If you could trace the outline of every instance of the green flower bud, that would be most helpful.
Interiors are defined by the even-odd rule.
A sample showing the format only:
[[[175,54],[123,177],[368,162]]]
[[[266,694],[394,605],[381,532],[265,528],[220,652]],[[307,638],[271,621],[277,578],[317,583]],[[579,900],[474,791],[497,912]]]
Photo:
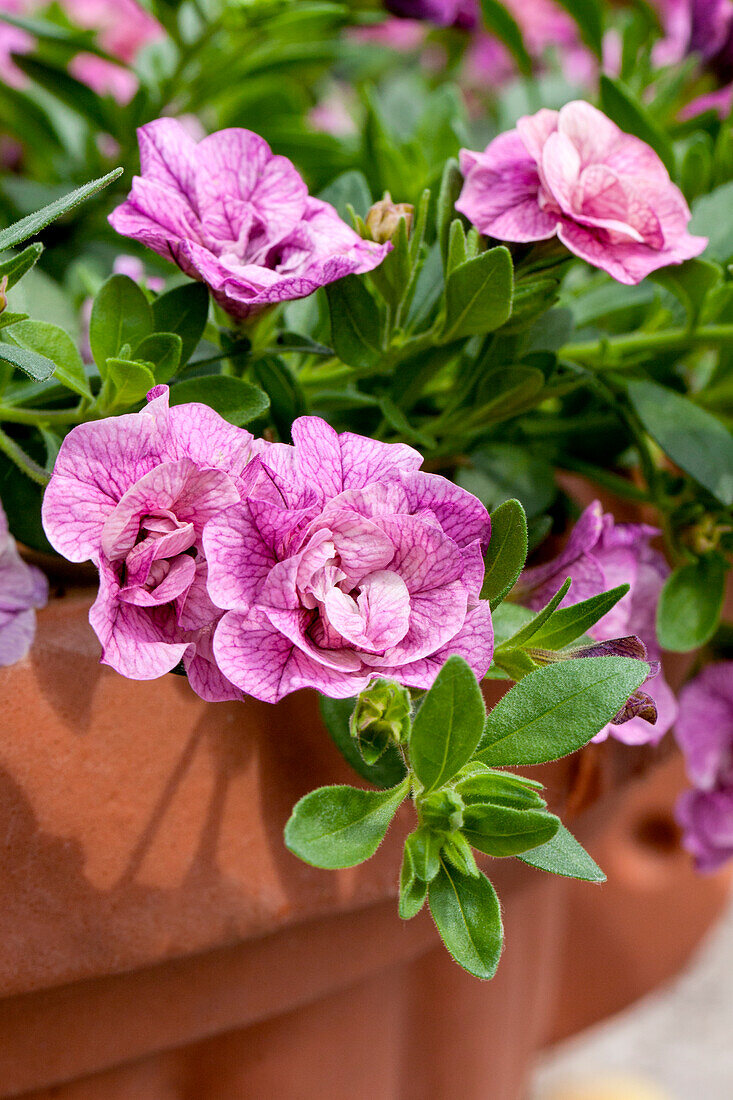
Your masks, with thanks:
[[[461,828],[463,824],[464,801],[456,791],[447,788],[432,793],[418,800],[417,806],[420,823],[442,832],[453,832]]]
[[[408,740],[411,726],[411,703],[409,691],[394,681],[381,679],[372,683],[358,698],[350,722],[350,732],[357,742],[363,759],[369,764],[374,764],[379,760],[391,743],[401,744]]]

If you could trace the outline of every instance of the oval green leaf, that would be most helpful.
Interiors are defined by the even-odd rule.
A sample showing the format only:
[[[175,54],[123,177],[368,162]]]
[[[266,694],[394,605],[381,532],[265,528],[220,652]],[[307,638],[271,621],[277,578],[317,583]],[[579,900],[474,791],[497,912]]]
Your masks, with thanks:
[[[523,677],[489,712],[477,759],[491,766],[537,764],[560,758],[583,746],[610,721],[630,696],[644,681],[650,669],[645,662],[623,657],[603,656],[563,661],[540,668]]]
[[[443,863],[438,874],[430,883],[428,896],[430,910],[438,931],[448,951],[458,964],[474,976],[484,980],[490,980],[496,972],[503,944],[503,930],[499,902],[495,891],[489,880],[482,873],[477,877],[463,875]]]
[[[727,571],[724,557],[712,553],[696,562],[686,564],[675,570],[668,578],[662,590],[657,609],[657,634],[662,648],[676,652],[686,652],[697,648],[707,642],[716,630],[720,617],[724,597]]]
[[[399,786],[385,791],[369,791],[344,785],[323,787],[309,793],[297,803],[285,828],[285,844],[292,853],[311,865],[326,869],[339,869],[354,866],[370,858],[377,850],[397,809],[408,793],[408,781],[404,780]]]
[[[481,738],[485,717],[485,708],[482,695],[474,674],[467,662],[457,655],[447,660],[421,704],[414,721],[410,741],[410,759],[415,773],[427,792],[437,789],[449,781],[472,756]]]

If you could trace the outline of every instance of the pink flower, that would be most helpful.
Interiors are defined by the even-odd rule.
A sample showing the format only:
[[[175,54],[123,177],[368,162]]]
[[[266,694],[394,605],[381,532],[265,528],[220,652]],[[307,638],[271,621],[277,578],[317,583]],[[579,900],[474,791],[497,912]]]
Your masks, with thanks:
[[[100,570],[100,590],[89,619],[102,644],[102,662],[133,679],[153,679],[183,663],[193,689],[206,700],[237,698],[240,694],[225,680],[211,659],[211,635],[221,612],[211,602],[206,591],[206,560],[201,550],[204,525],[219,512],[239,502],[245,490],[247,463],[266,444],[254,441],[250,433],[230,425],[206,405],[191,403],[168,409],[168,388],[158,385],[148,395],[149,404],[142,411],[76,426],[63,441],[43,503],[43,524],[52,546],[71,561],[93,560]]]
[[[135,74],[131,71],[90,53],[79,53],[69,61],[69,71],[74,78],[86,85],[99,95],[110,95],[118,103],[123,106],[130,102],[138,89],[138,80]]]
[[[391,246],[363,240],[341,220],[331,205],[308,196],[306,185],[289,159],[273,155],[265,140],[245,129],[229,129],[213,134],[197,144],[177,121],[164,117],[139,129],[142,177],[135,177],[129,198],[110,215],[109,221],[118,232],[140,241],[176,263],[187,274],[208,284],[221,307],[241,319],[274,303],[307,296],[324,285],[350,274],[369,271],[379,264]]]
[[[163,37],[164,31],[160,24],[134,0],[62,0],[62,6],[71,19],[81,27],[97,32],[99,43],[102,48],[125,64],[131,64],[144,46]]]
[[[28,651],[35,635],[36,621],[35,610],[45,606],[48,596],[48,582],[45,576],[39,569],[24,562],[19,555],[15,541],[9,531],[6,515],[0,503],[0,667],[10,665],[22,659]]]
[[[304,417],[293,424],[294,446],[273,443],[252,465],[260,470],[245,499],[208,523],[203,541],[209,566],[209,595],[217,605],[228,609],[214,636],[214,655],[223,674],[246,693],[271,703],[300,688],[312,687],[333,698],[356,696],[375,677],[391,677],[406,685],[428,688],[448,655],[462,654],[480,677],[488,670],[493,650],[493,630],[488,602],[478,600],[484,571],[482,554],[490,535],[489,515],[477,499],[441,477],[420,472],[421,456],[406,444],[389,445],[350,433],[338,434],[318,417]]]
[[[23,87],[27,82],[26,76],[13,62],[12,54],[24,54],[32,51],[35,44],[33,37],[24,30],[7,23],[0,21],[0,78],[2,82],[12,87]],[[32,6],[22,0],[0,0],[0,12],[6,12],[11,15],[19,16],[31,14]]]
[[[680,691],[679,714],[675,729],[675,736],[685,755],[687,772],[695,788],[681,796],[676,809],[678,820],[684,831],[684,845],[695,857],[698,868],[705,871],[714,870],[733,855],[733,660],[709,665]]]
[[[532,59],[540,60],[549,49],[555,49],[562,60],[563,72],[570,81],[585,85],[594,77],[597,66],[592,54],[581,42],[576,24],[563,9],[551,0],[505,0],[504,4],[522,32],[523,41]],[[506,47],[493,35],[480,31],[473,36],[466,53],[465,74],[471,87],[488,90],[504,83],[516,72],[516,67]]]
[[[570,251],[607,272],[622,283],[636,284],[652,271],[699,255],[708,242],[687,232],[690,213],[685,200],[654,151],[642,141],[623,132],[601,112],[585,102],[575,100],[558,111],[545,109],[519,120],[516,129],[497,136],[482,153],[461,151],[461,167],[466,180],[455,209],[466,215],[481,232],[501,240],[523,243],[557,237]]]
[[[70,61],[69,70],[74,77],[91,88],[99,95],[110,95],[123,106],[131,100],[138,88],[138,77],[128,68],[144,46],[163,37],[164,31],[160,24],[134,0],[63,0],[63,6],[72,20],[83,28],[96,31],[99,44],[106,52],[119,59],[122,64],[116,65],[93,54],[80,53]]]
[[[657,674],[660,651],[656,637],[655,618],[658,599],[669,569],[662,555],[650,546],[650,540],[660,533],[656,528],[642,524],[616,524],[612,515],[604,512],[597,500],[582,513],[561,553],[550,561],[524,570],[514,592],[518,599],[534,610],[542,608],[570,576],[573,584],[560,606],[569,606],[627,582],[631,590],[587,632],[600,642],[618,637],[626,641],[629,635],[636,635],[644,645],[655,678],[645,684],[644,691],[656,705],[658,721],[653,725],[637,715],[620,724],[611,723],[595,737],[595,741],[605,740],[610,734],[627,744],[656,744],[673,724],[676,716],[676,701],[662,674]]]

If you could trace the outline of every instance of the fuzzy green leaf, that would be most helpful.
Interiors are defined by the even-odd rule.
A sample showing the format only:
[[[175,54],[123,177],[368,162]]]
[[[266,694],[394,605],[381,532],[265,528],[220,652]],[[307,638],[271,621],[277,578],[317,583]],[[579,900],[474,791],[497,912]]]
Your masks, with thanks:
[[[285,844],[292,853],[311,865],[327,869],[336,869],[354,866],[370,858],[379,846],[397,809],[408,793],[408,781],[404,780],[400,785],[385,791],[369,791],[343,785],[322,787],[308,794],[297,803],[285,828]]]
[[[499,246],[484,252],[453,269],[447,279],[445,291],[446,316],[441,338],[442,343],[470,336],[487,334],[502,325],[511,315],[513,287],[513,271],[511,255],[506,247]]]
[[[427,792],[437,789],[450,780],[471,757],[481,738],[485,717],[485,705],[475,676],[468,663],[458,656],[452,656],[447,660],[421,704],[414,721],[410,741],[410,757],[415,773]]]
[[[476,759],[491,766],[536,764],[558,759],[587,744],[614,716],[630,696],[644,682],[650,667],[644,662],[625,657],[601,656],[560,662],[539,668],[526,675],[490,711]]]
[[[20,347],[50,358],[55,367],[54,374],[57,381],[79,395],[91,398],[91,393],[86,376],[84,365],[76,345],[70,336],[61,328],[44,321],[26,320],[15,324],[7,331],[6,338]]]
[[[38,233],[49,224],[65,214],[118,178],[123,172],[123,168],[117,168],[106,175],[88,183],[0,231],[0,252],[14,247]]]
[[[477,877],[463,875],[443,863],[440,871],[429,885],[429,906],[438,931],[447,949],[456,962],[473,975],[484,980],[490,980],[496,972],[503,944],[503,930],[498,898],[490,881],[482,874]]]
[[[546,872],[587,881],[600,883],[606,881],[606,876],[588,853],[562,823],[554,836],[544,844],[518,856],[523,862]]]
[[[485,572],[481,595],[481,599],[488,599],[492,610],[501,602],[514,585],[525,563],[528,545],[526,516],[523,508],[519,501],[515,499],[506,501],[491,513],[491,536],[485,559]]]

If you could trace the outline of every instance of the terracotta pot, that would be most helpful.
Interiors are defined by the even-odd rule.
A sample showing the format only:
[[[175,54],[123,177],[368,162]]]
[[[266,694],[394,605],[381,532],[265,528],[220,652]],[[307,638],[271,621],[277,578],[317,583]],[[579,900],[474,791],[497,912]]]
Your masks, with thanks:
[[[517,1100],[534,1052],[552,1029],[553,993],[557,990],[568,884],[511,861],[492,861],[491,872],[503,901],[507,947],[496,981],[484,985],[462,973],[443,952],[427,912],[406,925],[398,920],[395,903],[400,841],[411,820],[407,807],[373,861],[339,874],[312,869],[288,855],[281,832],[294,802],[313,786],[355,779],[320,727],[314,694],[293,695],[275,708],[259,703],[205,704],[175,675],[150,683],[130,682],[98,664],[98,647],[87,621],[90,591],[53,600],[39,616],[38,638],[27,660],[0,672],[4,725],[0,757],[3,904],[0,908],[0,1096],[56,1097],[65,1100],[206,1100],[274,1096],[284,1100],[446,1098]],[[573,814],[596,802],[597,823],[586,815],[580,822],[591,837],[630,769],[642,769],[657,757],[643,749],[630,754],[610,742],[545,769],[555,806]]]

